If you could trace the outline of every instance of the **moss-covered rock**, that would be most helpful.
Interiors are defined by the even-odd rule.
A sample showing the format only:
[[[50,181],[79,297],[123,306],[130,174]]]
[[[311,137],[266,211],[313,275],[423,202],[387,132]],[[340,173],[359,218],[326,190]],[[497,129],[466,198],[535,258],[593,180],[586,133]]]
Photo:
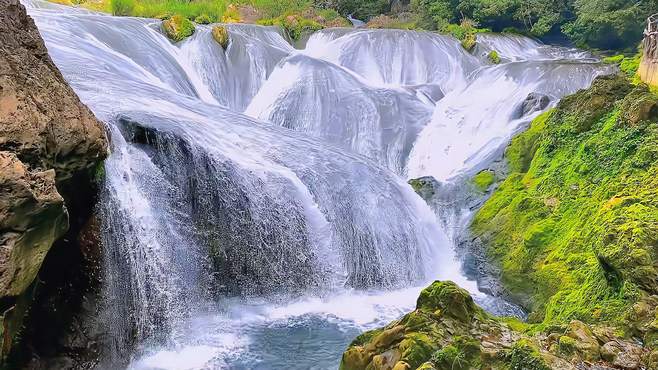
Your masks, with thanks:
[[[494,64],[499,64],[501,63],[501,59],[497,51],[493,50],[488,53],[487,57],[490,62]]]
[[[230,40],[230,36],[228,30],[223,26],[219,25],[212,27],[212,34],[213,38],[222,48],[226,50],[229,44]]]
[[[472,182],[478,191],[482,192],[486,192],[491,186],[495,181],[495,175],[493,171],[489,170],[483,170],[473,177]]]
[[[437,281],[422,291],[419,297],[416,310],[383,328],[367,332],[356,338],[342,356],[340,370],[386,369],[401,370],[409,369],[440,370],[444,369],[535,370],[562,369],[574,370],[593,362],[606,362],[620,367],[636,364],[627,368],[638,368],[647,364],[650,358],[650,352],[621,335],[616,334],[614,329],[606,326],[592,327],[577,321],[545,328],[523,324],[510,319],[494,318],[477,307],[468,293],[451,282]],[[604,351],[599,344],[608,342],[603,358]]]
[[[181,41],[190,36],[194,33],[195,29],[194,23],[188,19],[180,15],[175,15],[167,19],[162,22],[162,28],[166,36],[170,39],[175,42]]]

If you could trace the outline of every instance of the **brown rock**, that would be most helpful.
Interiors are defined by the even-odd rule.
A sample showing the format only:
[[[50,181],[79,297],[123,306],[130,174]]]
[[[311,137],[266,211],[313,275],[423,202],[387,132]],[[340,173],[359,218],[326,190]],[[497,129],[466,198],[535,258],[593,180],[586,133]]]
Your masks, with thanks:
[[[0,0],[0,309],[6,314],[1,317],[3,329],[1,358],[10,351],[31,301],[25,291],[32,283],[53,243],[67,232],[69,225],[69,216],[64,199],[79,199],[79,192],[90,192],[90,172],[107,156],[108,146],[104,127],[82,103],[69,86],[48,55],[47,50],[34,23],[18,0]],[[91,210],[94,204],[78,204],[78,209],[86,207]],[[57,187],[71,190],[62,197]]]
[[[16,296],[22,293],[31,283],[52,243],[67,231],[68,221],[64,201],[55,188],[55,174],[53,170],[41,172],[30,172],[24,164],[12,153],[0,152],[0,231],[0,289],[1,296]]]
[[[18,0],[0,0],[0,150],[12,152],[33,171],[38,170],[54,169],[58,181],[69,177],[76,172],[91,167],[107,156],[107,141],[103,126],[83,104],[68,85],[48,55],[47,50],[33,21]]]

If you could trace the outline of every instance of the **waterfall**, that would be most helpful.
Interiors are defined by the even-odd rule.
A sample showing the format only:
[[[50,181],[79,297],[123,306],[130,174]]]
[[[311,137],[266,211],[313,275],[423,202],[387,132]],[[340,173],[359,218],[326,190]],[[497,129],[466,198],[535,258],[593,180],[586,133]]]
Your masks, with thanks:
[[[211,38],[211,26],[198,26],[193,36],[174,45],[160,31],[159,20],[109,16],[37,1],[26,1],[55,63],[83,101],[107,124],[113,150],[105,165],[106,178],[100,204],[104,249],[104,320],[109,323],[102,364],[108,367],[153,368],[276,368],[288,365],[336,367],[341,351],[356,333],[394,318],[412,307],[422,286],[434,278],[457,280],[493,311],[510,313],[502,300],[480,294],[475,283],[464,278],[452,247],[455,221],[447,221],[446,215],[464,205],[430,208],[406,182],[408,177],[434,176],[452,197],[468,175],[486,166],[500,152],[512,135],[561,97],[587,85],[605,69],[593,61],[579,61],[578,51],[557,48],[549,50],[534,41],[516,36],[484,36],[480,53],[498,48],[508,63],[493,67],[482,55],[467,53],[454,38],[430,33],[392,30],[330,29],[312,34],[305,50],[295,50],[279,28],[248,25],[226,25],[231,39],[226,51]]]

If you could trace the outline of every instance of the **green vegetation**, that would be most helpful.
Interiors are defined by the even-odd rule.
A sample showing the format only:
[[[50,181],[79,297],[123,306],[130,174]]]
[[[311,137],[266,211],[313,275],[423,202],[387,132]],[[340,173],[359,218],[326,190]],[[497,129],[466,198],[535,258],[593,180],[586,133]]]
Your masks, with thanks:
[[[501,59],[497,51],[493,50],[490,52],[489,52],[487,56],[489,61],[494,64],[500,64],[501,60]]]
[[[550,368],[542,358],[536,346],[526,339],[522,339],[514,343],[512,349],[508,355],[508,360],[510,364],[509,368],[512,370],[550,370]]]
[[[490,32],[489,29],[478,28],[476,23],[466,19],[459,24],[447,24],[440,30],[445,33],[450,34],[459,40],[464,48],[465,49],[470,51],[475,47],[476,43],[476,39],[477,33]]]
[[[489,170],[483,170],[474,177],[472,181],[473,185],[481,192],[486,192],[489,188],[495,181],[495,176],[493,171]]]
[[[112,0],[110,4],[111,4],[111,11],[113,15],[120,16],[126,16],[132,14],[135,6],[135,0]]]
[[[654,0],[572,0],[556,1],[534,0],[412,0],[412,10],[418,17],[418,27],[431,30],[442,30],[449,24],[457,24],[466,19],[471,19],[484,27],[497,32],[512,28],[538,36],[553,35],[563,33],[580,46],[604,49],[634,49],[641,39],[645,19],[658,8],[658,1]]]
[[[292,39],[296,41],[301,39],[304,34],[308,34],[324,28],[323,25],[312,19],[305,18],[299,15],[289,15],[285,16],[269,19],[265,19],[258,21],[258,24],[271,26],[274,25],[279,26],[286,30]]]
[[[175,15],[170,18],[163,21],[162,26],[163,30],[168,37],[173,41],[178,42],[192,35],[195,31],[195,27],[193,23],[188,19],[180,15]]]
[[[576,319],[588,322],[612,321],[621,319],[629,307],[647,292],[655,294],[658,286],[657,257],[654,250],[658,234],[658,100],[644,85],[633,86],[624,76],[598,78],[590,88],[563,99],[556,109],[537,118],[528,130],[515,138],[505,153],[511,172],[473,219],[472,231],[483,240],[491,259],[501,266],[503,282],[514,296],[531,310],[530,320],[544,324],[563,323]]]

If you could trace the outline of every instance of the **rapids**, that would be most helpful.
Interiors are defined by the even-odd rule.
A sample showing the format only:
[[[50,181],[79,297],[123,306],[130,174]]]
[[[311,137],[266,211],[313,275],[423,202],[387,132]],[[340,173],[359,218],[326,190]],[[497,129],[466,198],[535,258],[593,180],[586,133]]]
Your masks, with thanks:
[[[523,315],[514,305],[479,292],[476,283],[464,277],[453,245],[473,211],[468,202],[424,202],[405,180],[428,175],[443,183],[443,195],[455,200],[468,193],[467,178],[497,159],[508,140],[535,116],[557,102],[560,97],[584,87],[607,70],[581,51],[547,46],[519,36],[484,35],[474,55],[466,52],[450,37],[424,32],[332,28],[312,35],[304,50],[294,50],[284,32],[276,28],[234,24],[228,26],[231,41],[226,52],[211,39],[210,26],[198,26],[193,37],[174,45],[159,32],[159,20],[109,16],[37,1],[25,1],[56,64],[79,96],[107,126],[113,151],[105,165],[106,178],[99,211],[103,225],[104,279],[100,319],[107,327],[100,360],[100,368],[167,369],[244,368],[337,368],[343,348],[361,331],[385,324],[412,309],[419,291],[432,279],[452,279],[468,289],[483,306],[496,314]],[[491,66],[486,59],[487,50],[498,50],[506,63]],[[532,94],[545,105],[526,99]]]

